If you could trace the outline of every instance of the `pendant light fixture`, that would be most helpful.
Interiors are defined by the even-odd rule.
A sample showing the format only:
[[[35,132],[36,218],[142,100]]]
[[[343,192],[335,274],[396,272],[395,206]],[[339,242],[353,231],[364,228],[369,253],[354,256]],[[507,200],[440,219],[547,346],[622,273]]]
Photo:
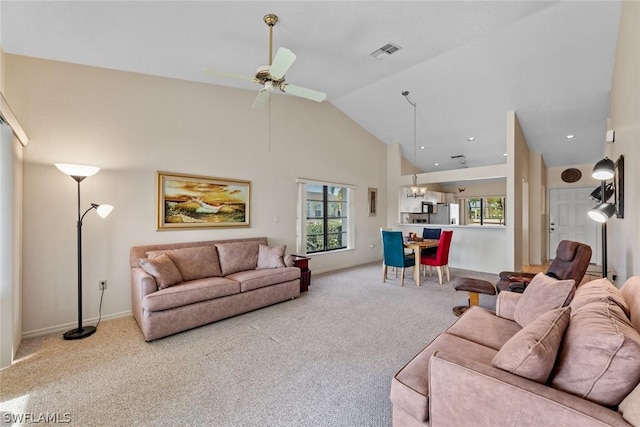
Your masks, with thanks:
[[[416,103],[411,101],[408,96],[410,91],[404,91],[400,94],[402,94],[410,105],[412,105],[413,109],[413,162],[415,167],[417,160],[417,134],[416,129],[417,125],[416,107]],[[417,176],[414,172],[412,179],[411,193],[406,195],[409,197],[424,197],[427,189],[423,187],[419,187],[417,181]]]

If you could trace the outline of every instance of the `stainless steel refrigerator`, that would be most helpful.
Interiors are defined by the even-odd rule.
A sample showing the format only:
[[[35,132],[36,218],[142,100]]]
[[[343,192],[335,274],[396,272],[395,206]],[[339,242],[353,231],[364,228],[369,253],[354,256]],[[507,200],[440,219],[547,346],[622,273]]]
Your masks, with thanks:
[[[436,209],[434,209],[435,212],[429,215],[430,219],[430,224],[443,224],[454,225],[459,223],[459,204],[438,203]]]

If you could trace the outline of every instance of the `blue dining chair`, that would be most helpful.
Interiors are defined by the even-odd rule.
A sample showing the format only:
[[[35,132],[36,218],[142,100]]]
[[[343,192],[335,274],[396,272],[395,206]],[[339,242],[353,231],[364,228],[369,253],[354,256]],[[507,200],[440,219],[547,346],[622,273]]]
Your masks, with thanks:
[[[386,282],[387,276],[387,267],[391,266],[392,267],[401,268],[401,286],[404,286],[405,267],[415,267],[415,258],[413,254],[409,255],[405,255],[402,232],[398,231],[391,231],[381,230],[383,246],[383,282]]]
[[[441,235],[442,229],[440,228],[423,228],[422,238],[427,239],[434,239],[439,240]]]
[[[423,228],[423,232],[422,235],[423,239],[432,239],[439,240],[441,236],[442,228]],[[437,251],[437,247],[432,248],[426,248],[421,250],[421,256],[431,255],[435,255]]]

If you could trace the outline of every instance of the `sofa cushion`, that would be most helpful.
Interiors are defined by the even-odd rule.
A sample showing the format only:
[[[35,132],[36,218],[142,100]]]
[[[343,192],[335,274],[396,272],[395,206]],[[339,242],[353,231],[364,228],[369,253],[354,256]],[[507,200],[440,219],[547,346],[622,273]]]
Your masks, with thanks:
[[[640,276],[635,276],[628,278],[620,289],[622,295],[629,307],[629,317],[631,322],[636,330],[640,332]]]
[[[602,278],[582,284],[578,287],[570,305],[573,311],[591,302],[604,301],[610,301],[620,306],[627,316],[629,316],[629,308],[620,291],[606,278]]]
[[[630,393],[640,380],[640,334],[634,329],[621,308],[611,301],[599,301],[586,304],[572,312],[571,319],[563,340],[555,367],[551,377],[551,383],[553,387],[605,406],[614,406],[619,404],[626,395]]]
[[[634,426],[640,426],[640,385],[638,385],[630,394],[626,396],[620,404],[618,409],[621,414],[626,421],[630,424]]]
[[[182,282],[183,280],[179,271],[175,265],[166,254],[162,254],[154,258],[142,258],[138,259],[140,266],[148,273],[154,277],[158,286],[158,289],[163,289]]]
[[[544,384],[548,379],[555,364],[557,353],[565,331],[569,323],[571,307],[564,307],[547,312],[529,324],[507,341],[492,360],[493,366],[519,376]]]
[[[155,292],[144,297],[142,304],[143,309],[147,311],[159,311],[166,310],[191,304],[235,294],[240,293],[240,286],[238,282],[229,279],[218,277],[212,277],[190,281]]]
[[[258,256],[258,252],[260,243],[256,241],[251,241],[247,242],[237,242],[218,244],[215,245],[218,253],[222,275],[225,276],[240,271],[255,270],[257,266]]]
[[[516,322],[499,317],[487,310],[478,306],[474,306],[468,310],[445,332],[490,348],[496,351],[500,350],[505,343],[518,332],[522,329]],[[482,325],[481,329],[478,325]]]
[[[211,246],[201,246],[197,247],[191,247],[175,249],[152,251],[147,252],[148,258],[154,258],[164,253],[171,259],[178,269],[184,281],[188,281],[210,277],[219,277],[221,274],[217,254],[215,248]]]
[[[496,315],[503,318],[510,320],[515,321],[514,316],[515,311],[518,302],[522,295],[521,293],[511,292],[500,292],[496,300]]]
[[[517,304],[514,314],[515,321],[523,328],[535,320],[541,315],[551,310],[565,306],[569,304],[575,292],[575,282],[573,279],[565,280],[558,280],[543,273],[538,273],[526,288]]]
[[[429,406],[429,392],[428,388],[429,376],[429,362],[432,355],[437,351],[458,354],[463,354],[473,360],[485,364],[490,364],[497,351],[449,334],[445,333],[435,338],[431,343],[396,373],[392,380],[390,397],[391,401],[420,422],[428,420]],[[466,312],[462,317],[468,316]]]
[[[296,267],[282,267],[284,268],[273,269],[251,270],[238,272],[230,274],[226,278],[231,279],[240,283],[240,288],[241,292],[247,292],[259,288],[298,279],[300,278],[300,270]]]
[[[284,256],[286,249],[286,245],[271,247],[260,244],[259,247],[257,265],[256,269],[265,269],[278,268],[285,267]]]

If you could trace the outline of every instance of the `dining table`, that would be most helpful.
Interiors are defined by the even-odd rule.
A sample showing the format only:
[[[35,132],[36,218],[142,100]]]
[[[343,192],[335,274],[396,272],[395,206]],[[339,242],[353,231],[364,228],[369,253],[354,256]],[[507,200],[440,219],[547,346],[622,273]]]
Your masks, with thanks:
[[[414,275],[414,279],[417,286],[421,286],[420,279],[420,257],[422,249],[437,247],[439,244],[439,239],[423,239],[420,241],[413,241],[411,240],[404,242],[404,248],[411,249],[414,253],[415,258]]]

